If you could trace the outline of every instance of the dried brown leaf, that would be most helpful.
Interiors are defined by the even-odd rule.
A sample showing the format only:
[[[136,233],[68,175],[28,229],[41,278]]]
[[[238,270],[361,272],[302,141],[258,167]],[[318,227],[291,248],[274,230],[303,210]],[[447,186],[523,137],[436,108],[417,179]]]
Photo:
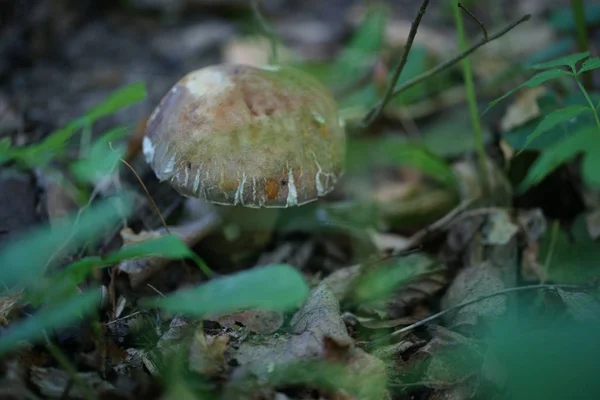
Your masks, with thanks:
[[[445,309],[455,306],[460,303],[478,298],[492,293],[505,288],[505,284],[502,278],[501,270],[487,261],[481,264],[467,267],[458,274],[448,289],[442,301],[442,308]],[[506,312],[507,302],[506,296],[494,296],[459,309],[454,312],[447,315],[446,319],[450,326],[465,325],[477,325],[478,321],[480,317],[490,318],[502,316]]]

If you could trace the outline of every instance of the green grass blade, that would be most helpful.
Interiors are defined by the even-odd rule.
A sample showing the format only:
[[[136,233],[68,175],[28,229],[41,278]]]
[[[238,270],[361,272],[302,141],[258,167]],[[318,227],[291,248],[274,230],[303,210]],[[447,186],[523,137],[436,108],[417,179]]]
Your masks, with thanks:
[[[111,94],[104,100],[86,113],[86,118],[92,123],[96,120],[104,116],[109,115],[121,109],[138,102],[144,99],[147,95],[145,85],[143,82],[138,82],[119,89]]]
[[[83,211],[78,219],[76,214],[58,222],[53,227],[43,226],[21,235],[4,246],[0,251],[0,294],[6,289],[18,285],[25,285],[37,279],[44,271],[47,265],[51,265],[51,261],[57,261],[60,256],[96,239],[107,230],[119,224],[122,219],[128,215],[132,207],[132,201],[131,196],[124,195],[108,199]]]

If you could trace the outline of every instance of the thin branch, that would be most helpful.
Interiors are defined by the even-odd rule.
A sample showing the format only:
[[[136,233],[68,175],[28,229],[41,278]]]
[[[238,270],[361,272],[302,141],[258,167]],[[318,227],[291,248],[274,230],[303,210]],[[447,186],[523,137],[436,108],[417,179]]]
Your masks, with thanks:
[[[396,68],[387,88],[383,98],[365,117],[361,125],[362,130],[368,128],[381,114],[385,107],[394,96],[394,88],[407,62],[408,56],[412,47],[418,28],[428,6],[430,0],[422,0],[420,8],[416,17],[412,23],[408,38],[400,61]]]
[[[527,21],[532,17],[529,13],[518,20],[510,24],[500,31],[486,39],[484,38],[466,50],[449,60],[438,65],[395,88],[392,93],[391,98],[396,96],[412,87],[437,74],[447,69],[468,56],[484,45],[492,41],[501,37],[522,23]],[[381,113],[386,104],[383,99],[366,115],[361,125],[361,129],[366,129]]]
[[[507,294],[512,292],[525,291],[543,289],[551,290],[562,289],[589,289],[589,286],[585,285],[563,284],[538,284],[534,285],[530,285],[509,288],[501,290],[473,299],[465,301],[428,317],[415,323],[393,332],[389,336],[396,336],[408,332],[450,313],[475,303],[485,300],[489,298]]]
[[[157,205],[152,197],[143,181],[135,169],[126,161],[122,158],[119,158],[122,163],[129,168],[136,178],[142,187],[146,195],[155,211],[159,217],[164,228],[167,234],[172,234],[171,233],[165,220]]]
[[[466,14],[478,24],[483,32],[484,36],[484,40],[489,41],[487,29],[486,28],[482,21],[481,21],[469,10],[460,2],[458,2],[458,7],[463,10]]]
[[[250,0],[253,13],[255,18],[259,24],[262,30],[264,35],[269,39],[271,49],[271,53],[269,59],[269,63],[272,64],[277,63],[278,57],[277,40],[275,31],[269,24],[263,15],[258,4],[258,0]]]

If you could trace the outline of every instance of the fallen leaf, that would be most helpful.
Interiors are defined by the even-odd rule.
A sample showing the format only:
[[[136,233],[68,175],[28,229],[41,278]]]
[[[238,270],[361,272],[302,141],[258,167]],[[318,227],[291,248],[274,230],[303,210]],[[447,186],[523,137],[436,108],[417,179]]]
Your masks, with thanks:
[[[505,288],[500,269],[487,262],[483,262],[482,264],[470,266],[462,270],[455,278],[449,287],[442,301],[442,308],[447,309],[464,302],[484,296]],[[479,301],[475,303],[461,308],[445,316],[449,326],[468,325],[477,325],[480,317],[490,318],[503,316],[506,311],[507,305],[506,295],[499,295]]]
[[[326,336],[335,341],[342,346],[349,346],[353,342],[348,333],[341,316],[339,303],[335,296],[327,285],[321,284],[311,291],[311,293],[303,308],[296,313],[290,322],[293,333],[298,334],[309,332],[321,341]]]
[[[239,373],[243,375],[245,370],[265,382],[270,382],[275,385],[301,381],[304,373],[305,385],[313,382],[315,370],[300,372],[301,364],[307,362],[315,362],[333,358],[338,361],[342,360],[346,367],[345,374],[349,374],[350,382],[363,382],[352,386],[358,391],[357,399],[383,399],[387,377],[385,365],[378,359],[355,347],[352,339],[349,335],[340,314],[339,303],[329,287],[322,283],[315,288],[301,310],[296,313],[290,322],[291,334],[248,339],[238,345],[237,351],[230,349],[226,354],[226,361],[235,360],[240,366]],[[379,393],[374,398],[373,393]],[[327,376],[320,377],[326,380]]]

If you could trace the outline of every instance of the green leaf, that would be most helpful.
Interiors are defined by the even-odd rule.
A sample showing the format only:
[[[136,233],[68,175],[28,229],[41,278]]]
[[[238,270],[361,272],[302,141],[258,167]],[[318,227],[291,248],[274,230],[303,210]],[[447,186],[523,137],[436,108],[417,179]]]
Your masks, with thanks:
[[[150,302],[168,312],[200,317],[212,314],[222,314],[237,311],[244,309],[256,308],[285,311],[292,309],[300,305],[307,297],[309,290],[308,286],[302,275],[292,266],[283,264],[255,268],[232,275],[214,279],[198,287],[182,290],[172,295]]]
[[[66,145],[70,138],[74,135],[81,129],[85,127],[90,127],[97,119],[115,112],[122,108],[126,107],[145,98],[146,94],[145,84],[141,83],[136,83],[115,91],[99,104],[88,111],[85,116],[76,119],[70,122],[64,127],[51,133],[43,140],[37,144],[30,145],[25,148],[16,149],[11,158],[20,160],[27,165],[31,167],[36,167],[47,164],[53,159],[58,157],[65,152]]]
[[[567,122],[578,116],[580,114],[585,111],[591,111],[589,107],[581,105],[573,105],[555,111],[548,114],[543,118],[533,133],[529,135],[522,151],[536,138],[540,135],[550,130],[561,123]]]
[[[537,70],[554,68],[564,66],[569,66],[574,73],[576,63],[582,60],[590,55],[588,51],[579,53],[572,54],[553,60],[539,64],[533,65],[532,68]]]
[[[147,257],[160,257],[173,259],[190,257],[193,253],[185,243],[178,236],[172,235],[166,235],[161,237],[126,246],[104,258],[104,262],[108,264],[113,264],[127,259],[131,259]]]
[[[362,79],[372,66],[374,60],[380,52],[383,45],[383,34],[389,15],[386,8],[376,5],[369,8],[363,20],[360,25],[353,34],[347,45],[343,48],[333,63],[328,63],[317,70],[314,65],[310,68],[323,83],[329,86],[333,86],[339,84],[342,88],[351,87],[357,82]]]
[[[585,221],[584,222],[583,217],[576,219],[570,234],[561,229],[555,239],[553,236],[553,231],[548,230],[541,241],[539,261],[546,262],[549,253],[553,254],[545,267],[548,275],[548,280],[558,283],[589,283],[589,279],[594,279],[600,275],[600,265],[598,261],[600,258],[600,243],[589,237]]]
[[[97,290],[85,292],[82,294],[75,294],[57,303],[44,307],[31,316],[27,317],[21,321],[10,326],[0,334],[0,357],[13,350],[23,341],[37,342],[43,338],[44,331],[58,329],[74,322],[79,318],[84,316],[92,312],[99,302],[100,292]]]
[[[574,132],[564,140],[557,143],[543,151],[528,171],[526,176],[519,186],[518,191],[522,193],[532,186],[540,182],[557,167],[573,158],[578,154],[585,151],[588,146],[595,140],[598,134],[596,126],[587,126]]]
[[[0,140],[0,165],[5,162],[11,159],[12,158],[11,153],[11,142],[9,138],[4,138]]]
[[[89,242],[96,240],[103,232],[116,226],[130,213],[132,206],[132,197],[127,194],[105,200],[99,204],[83,210],[79,218],[75,214],[58,222],[53,227],[43,226],[21,235],[4,246],[0,251],[0,293],[16,285],[25,285],[39,278],[46,268],[59,260],[68,253]]]
[[[357,283],[353,291],[353,297],[356,302],[360,304],[367,301],[378,300],[384,299],[392,294],[397,292],[403,285],[411,282],[414,278],[431,271],[437,262],[423,254],[416,253],[374,266],[366,271]]]
[[[556,79],[560,77],[567,76],[572,76],[573,74],[567,71],[559,69],[553,69],[538,73],[524,83],[511,90],[502,96],[492,101],[484,112],[485,113],[494,106],[498,103],[518,90],[524,87],[528,87],[533,88],[538,86],[548,81]]]
[[[89,183],[95,183],[109,176],[125,153],[125,147],[123,144],[113,143],[129,133],[127,129],[122,127],[110,130],[95,141],[87,157],[81,159],[75,162],[71,166],[71,170],[78,180]]]
[[[596,57],[592,58],[590,58],[585,61],[582,65],[581,69],[578,72],[578,74],[588,71],[600,68],[600,58]]]
[[[109,115],[121,109],[144,99],[147,96],[144,82],[137,82],[119,89],[111,94],[104,100],[86,113],[86,118],[92,123],[96,120],[104,116]]]
[[[103,258],[101,257],[87,257],[71,264],[61,272],[55,275],[55,279],[60,280],[70,279],[73,285],[81,284],[92,272],[96,268],[116,264],[125,260],[149,257],[160,257],[170,259],[180,259],[187,258],[196,259],[197,257],[179,237],[174,235],[167,235],[152,239],[138,243],[125,246]]]

